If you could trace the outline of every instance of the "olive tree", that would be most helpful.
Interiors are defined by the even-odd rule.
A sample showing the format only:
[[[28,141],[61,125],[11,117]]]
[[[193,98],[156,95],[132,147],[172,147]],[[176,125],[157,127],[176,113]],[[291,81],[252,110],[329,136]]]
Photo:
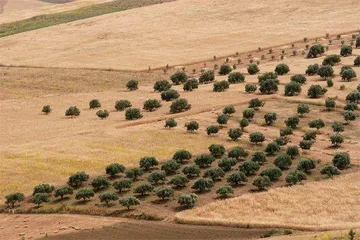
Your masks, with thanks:
[[[229,138],[230,138],[234,141],[235,141],[243,135],[241,134],[243,134],[241,129],[239,128],[231,128],[230,130],[229,128],[228,134]]]
[[[263,134],[259,132],[254,132],[250,134],[249,137],[250,142],[257,144],[262,142],[265,141],[265,138]]]
[[[133,181],[129,178],[124,178],[120,180],[113,183],[113,187],[120,193],[122,192],[122,190],[126,189],[130,189],[132,186],[133,185]]]
[[[181,98],[172,102],[172,103],[170,107],[170,113],[178,113],[186,111],[191,109],[191,106],[186,99]]]
[[[258,191],[263,191],[267,189],[267,188],[271,186],[271,181],[269,177],[267,176],[259,176],[255,177],[252,184],[260,190]]]
[[[268,143],[264,151],[268,154],[271,155],[275,154],[275,153],[280,151],[280,147],[275,141],[273,142]]]
[[[196,121],[189,121],[191,122],[187,122],[185,125],[185,126],[187,129],[187,131],[192,132],[193,132],[199,129],[199,123]]]
[[[327,165],[323,167],[320,172],[323,175],[327,175],[329,178],[336,175],[340,175],[341,172],[340,171],[337,167],[331,165]]]
[[[179,71],[175,73],[170,77],[170,79],[175,85],[179,85],[180,84],[185,83],[188,78],[188,77],[185,72]]]
[[[242,147],[237,146],[232,148],[231,148],[228,153],[228,158],[234,159],[238,161],[241,159],[243,159],[247,157],[248,156],[248,152],[243,149]]]
[[[211,181],[217,181],[221,179],[221,178],[225,176],[225,173],[223,169],[219,167],[220,168],[210,168],[205,171],[203,177],[205,178],[209,178],[213,180]]]
[[[297,166],[297,170],[299,170],[304,172],[308,174],[312,171],[311,170],[316,168],[316,162],[314,160],[310,159],[303,159],[301,160],[300,160]]]
[[[110,175],[111,179],[112,178],[116,177],[119,173],[124,173],[125,171],[125,167],[121,164],[117,163],[113,163],[109,165],[105,168],[106,174]]]
[[[56,197],[60,197],[62,201],[63,197],[67,195],[72,195],[74,193],[74,189],[72,187],[66,186],[62,186],[64,187],[60,187],[55,190],[54,195]]]
[[[231,72],[228,77],[228,82],[231,84],[241,83],[245,81],[245,77],[244,74],[243,74],[239,72]]]
[[[119,200],[119,203],[123,206],[127,208],[128,210],[133,206],[140,205],[140,200],[138,198],[134,197],[130,196],[132,197],[124,197]]]
[[[310,112],[310,109],[308,105],[306,104],[298,104],[297,107],[297,112],[301,118],[304,114],[306,114]]]
[[[337,152],[333,157],[332,162],[334,166],[341,170],[346,168],[350,165],[351,161],[350,156],[347,152]]]
[[[164,127],[167,128],[173,128],[177,126],[177,123],[175,119],[171,118],[167,119],[166,118],[165,125]]]
[[[127,82],[126,87],[129,91],[134,91],[138,89],[138,81],[136,80],[131,80]]]
[[[216,194],[220,196],[222,198],[226,198],[230,195],[234,193],[234,191],[232,187],[228,185],[222,185],[224,186],[220,186],[216,191]]]
[[[269,112],[271,113],[267,113],[264,115],[265,123],[269,126],[271,126],[277,119],[277,114],[274,112]]]
[[[134,189],[134,193],[139,194],[142,196],[151,192],[155,189],[154,188],[151,184],[146,182],[147,183],[143,183],[139,185]]]
[[[302,90],[301,85],[300,83],[293,81],[291,81],[291,82],[285,85],[284,91],[284,95],[287,96],[294,96],[300,94]]]
[[[90,109],[99,108],[101,107],[101,104],[99,100],[98,99],[94,99],[89,102],[89,107]]]
[[[219,144],[212,144],[208,147],[208,151],[209,150],[211,155],[216,158],[218,158],[224,155],[225,153],[225,147],[223,145]]]
[[[243,183],[248,181],[248,179],[245,174],[244,172],[237,171],[232,173],[228,176],[227,181],[230,185],[237,186],[238,186]]]
[[[146,156],[147,157],[142,157],[139,162],[140,168],[144,169],[146,171],[153,167],[158,165],[159,164],[158,160],[154,157]]]
[[[141,118],[144,116],[141,113],[140,109],[136,108],[128,108],[125,113],[125,119],[128,120],[136,120]]]
[[[120,101],[116,101],[115,105],[115,109],[118,111],[122,111],[126,109],[127,108],[131,107],[133,105],[129,102],[131,101],[125,100],[118,100]]]
[[[200,178],[196,180],[191,188],[197,190],[198,192],[202,192],[210,190],[214,185],[214,183],[212,179],[208,178]]]
[[[183,173],[189,177],[198,176],[200,175],[200,169],[198,165],[188,165],[190,166],[185,166],[182,171]]]
[[[193,193],[189,194],[181,194],[178,199],[178,203],[182,206],[186,208],[190,208],[194,206],[197,202],[197,195]]]
[[[288,73],[290,70],[289,66],[285,64],[281,63],[283,64],[278,64],[275,69],[274,71],[279,75],[283,75]]]
[[[166,80],[158,80],[160,81],[156,81],[153,87],[154,91],[161,92],[165,91],[171,88],[171,84]]]
[[[176,99],[180,97],[180,95],[177,91],[173,89],[168,89],[170,90],[163,91],[161,94],[161,99],[165,101],[171,101]]]
[[[183,163],[184,160],[190,160],[192,158],[192,154],[188,151],[183,149],[179,150],[177,150],[173,156],[172,160],[173,159],[175,160],[179,163]]]
[[[260,169],[260,165],[256,162],[249,160],[243,162],[238,166],[239,171],[244,172],[246,176],[253,175]]]
[[[162,187],[157,188],[155,191],[156,196],[162,199],[163,200],[165,200],[165,198],[169,198],[174,195],[174,191],[175,192],[171,187],[166,186],[162,186]]]
[[[188,182],[189,182],[188,178],[184,175],[177,175],[173,177],[169,182],[169,184],[173,185],[176,188],[185,187]],[[195,165],[199,170],[199,174],[200,173],[200,169]]]
[[[288,169],[289,169],[292,164],[292,161],[290,156],[286,154],[280,154],[275,158],[274,163],[274,164],[278,167],[283,170]]]
[[[109,203],[112,201],[117,201],[119,199],[116,193],[112,192],[104,192],[106,193],[101,193],[99,196],[100,203],[101,202],[105,202],[106,206],[109,207]]]
[[[94,192],[91,188],[85,188],[81,189],[76,193],[75,198],[76,200],[80,200],[82,199],[84,203],[87,199],[88,200],[93,197],[94,197],[95,193]]]
[[[15,207],[15,203],[17,202],[21,202],[24,201],[25,197],[23,193],[17,192],[16,193],[12,193],[8,195],[5,196],[6,201],[4,202],[13,208]]]
[[[97,191],[101,189],[104,189],[110,186],[110,183],[105,177],[99,176],[95,177],[91,182],[91,184],[95,191]]]
[[[200,167],[206,167],[211,165],[215,160],[215,159],[212,155],[208,154],[202,154],[197,157],[196,156],[195,163],[195,164],[199,166]]]
[[[77,172],[77,173],[69,177],[68,181],[68,185],[76,188],[81,186],[83,182],[84,182],[88,181],[89,177],[89,175],[84,172]]]
[[[276,167],[271,167],[264,169],[260,174],[260,176],[265,176],[269,177],[271,181],[275,181],[279,179],[282,175],[282,172],[280,168]]]

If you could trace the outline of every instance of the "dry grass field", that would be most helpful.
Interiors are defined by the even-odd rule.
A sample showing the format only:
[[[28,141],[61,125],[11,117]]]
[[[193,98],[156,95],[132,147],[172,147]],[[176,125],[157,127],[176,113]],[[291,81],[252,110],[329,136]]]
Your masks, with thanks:
[[[220,56],[262,48],[303,39],[305,37],[311,38],[323,36],[324,32],[337,33],[359,29],[357,13],[360,9],[360,5],[355,1],[351,0],[338,1],[334,0],[326,1],[319,0],[313,1],[304,0],[298,1],[283,0],[255,2],[248,0],[243,1],[227,0],[210,1],[204,0],[181,0],[173,2],[150,6],[74,22],[28,32],[7,37],[0,40],[0,50],[2,54],[1,64],[41,66],[129,69],[142,69],[162,67],[167,64],[176,65],[209,59],[215,55]]]

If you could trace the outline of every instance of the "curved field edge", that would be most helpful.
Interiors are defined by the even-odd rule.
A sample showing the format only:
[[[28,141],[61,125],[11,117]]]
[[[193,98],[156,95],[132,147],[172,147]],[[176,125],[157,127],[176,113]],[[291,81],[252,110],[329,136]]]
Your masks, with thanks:
[[[173,0],[116,0],[115,1],[109,2],[88,6],[73,10],[62,12],[50,14],[41,15],[30,18],[13,22],[1,24],[0,27],[0,38],[24,32],[43,28],[56,25],[94,17],[116,12],[123,11],[135,8],[143,7],[155,4],[160,4],[164,2],[175,1]]]
[[[237,227],[247,227],[245,226],[264,228],[286,228],[309,231],[317,231],[338,230],[354,228],[360,228],[360,217],[358,213],[360,210],[360,186],[358,183],[360,176],[356,173],[352,173],[346,175],[325,181],[308,183],[308,184],[291,187],[286,187],[271,189],[267,192],[252,194],[248,194],[238,197],[212,203],[204,206],[178,213],[175,218],[176,222],[180,223],[206,225],[219,225]]]

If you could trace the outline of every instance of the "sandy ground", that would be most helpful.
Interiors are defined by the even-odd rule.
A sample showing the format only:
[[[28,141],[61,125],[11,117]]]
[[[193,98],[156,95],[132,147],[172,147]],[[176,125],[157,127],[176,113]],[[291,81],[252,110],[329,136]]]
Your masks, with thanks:
[[[259,1],[244,0],[240,2],[235,0],[220,0],[216,1],[200,0],[181,0],[174,2],[161,4],[107,15],[24,33],[0,39],[1,64],[44,66],[131,69],[144,69],[165,66],[166,64],[175,65],[212,58],[215,55],[219,56],[232,54],[249,50],[290,42],[308,37],[324,36],[325,32],[336,33],[359,29],[357,13],[360,9],[360,5],[357,1],[349,0],[340,1],[334,0],[326,1],[320,0],[312,1],[308,0],[294,1],[289,0]]]

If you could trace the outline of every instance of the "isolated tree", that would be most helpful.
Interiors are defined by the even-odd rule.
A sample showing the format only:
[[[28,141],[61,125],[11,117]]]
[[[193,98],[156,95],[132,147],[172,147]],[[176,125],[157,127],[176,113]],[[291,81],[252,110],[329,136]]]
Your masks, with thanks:
[[[199,129],[199,125],[197,121],[189,121],[191,122],[187,122],[185,125],[185,126],[187,129],[187,131],[192,132],[193,132]]]
[[[278,64],[275,69],[274,71],[279,75],[283,75],[288,73],[290,70],[289,66],[285,64],[281,63],[283,64]]]
[[[50,201],[49,197],[51,196],[47,193],[36,193],[32,198],[32,202],[38,206],[36,207],[41,207],[39,206],[43,203],[49,202]]]
[[[290,81],[292,82],[296,82],[300,84],[305,84],[307,80],[305,76],[301,74],[298,74],[291,76]]]
[[[297,156],[299,156],[299,150],[297,146],[289,146],[286,150],[286,154],[288,155],[293,159]]]
[[[180,169],[181,165],[175,160],[171,159],[172,160],[169,160],[163,163],[161,167],[161,170],[163,170],[167,173],[165,174],[171,174],[176,172],[176,170]]]
[[[77,173],[69,177],[68,181],[68,185],[76,188],[82,185],[82,183],[88,181],[89,177],[85,172],[77,172]]]
[[[263,134],[259,132],[254,132],[250,134],[249,137],[250,142],[257,144],[262,142],[265,141],[265,138]]]
[[[300,83],[293,81],[291,81],[291,82],[285,85],[284,91],[284,95],[287,96],[294,96],[300,94],[302,90],[301,85]]]
[[[199,84],[198,80],[191,78],[193,79],[189,79],[184,83],[183,88],[184,91],[193,91],[194,89],[198,89],[198,84]]]
[[[166,120],[165,123],[165,128],[173,128],[177,126],[177,123],[175,119],[171,118],[170,118]]]
[[[175,160],[179,163],[183,163],[184,160],[190,160],[192,158],[192,154],[188,151],[183,149],[179,150],[177,150],[173,156],[172,160],[173,159]]]
[[[101,107],[101,104],[99,100],[98,99],[94,99],[89,102],[89,107],[90,109],[99,108]]]
[[[334,71],[331,65],[323,65],[322,67],[321,65],[318,71],[318,75],[323,78],[326,79],[327,79],[334,76]]]
[[[343,123],[339,122],[334,122],[331,126],[333,130],[333,131],[337,133],[342,132],[344,131],[344,127]]]
[[[95,193],[94,192],[91,188],[85,188],[81,189],[76,193],[75,198],[76,200],[80,200],[82,199],[84,203],[87,199],[88,200],[93,197],[94,197]]]
[[[56,197],[60,197],[62,201],[63,197],[67,195],[72,195],[74,193],[74,189],[72,187],[66,186],[62,186],[64,187],[57,188],[54,193],[55,198]]]
[[[180,95],[177,91],[173,89],[168,89],[170,90],[163,91],[161,94],[161,99],[165,101],[171,101],[176,99],[180,97]]]
[[[92,181],[91,184],[95,191],[97,191],[101,189],[104,189],[110,186],[110,182],[104,177],[100,176],[95,177]]]
[[[194,206],[197,202],[197,195],[193,193],[189,194],[181,194],[178,199],[178,204],[179,204],[184,207],[186,208],[190,208]]]
[[[210,190],[214,185],[214,183],[212,179],[208,178],[200,178],[196,180],[191,188],[197,190],[198,192],[202,192]]]
[[[319,65],[317,64],[312,64],[314,65],[310,65],[307,67],[306,74],[307,75],[312,76],[317,74],[319,69]]]
[[[357,56],[354,60],[354,66],[359,67],[360,65],[360,56]]]
[[[120,180],[113,183],[113,187],[120,193],[122,192],[122,190],[126,189],[130,189],[132,187],[133,181],[129,178],[124,178]]]
[[[249,120],[253,119],[253,118],[255,114],[255,110],[252,108],[247,108],[249,109],[245,109],[243,112],[243,118]]]
[[[36,185],[33,190],[33,196],[37,193],[44,193],[51,194],[54,190],[55,189],[54,186],[47,184],[38,184],[40,185]]]
[[[309,113],[310,111],[310,109],[308,105],[306,104],[298,104],[297,108],[297,112],[300,116],[301,117],[305,114]]]
[[[274,112],[270,112],[272,113],[267,113],[264,115],[265,123],[269,126],[271,126],[277,119],[277,114]]]
[[[231,148],[228,153],[228,158],[234,159],[238,161],[241,159],[245,159],[248,155],[248,152],[243,149],[242,147],[237,146],[232,148]]]
[[[286,154],[280,154],[275,158],[274,163],[277,167],[278,167],[283,170],[288,169],[292,165],[292,161],[290,156]]]
[[[166,80],[158,80],[160,81],[156,81],[153,87],[154,91],[160,92],[165,91],[171,88],[171,84]]]
[[[134,189],[134,193],[139,194],[142,196],[151,192],[155,189],[154,188],[150,183],[146,182],[147,183],[143,183],[139,185]]]
[[[212,155],[206,154],[202,154],[198,156],[195,160],[195,164],[199,166],[200,167],[206,167],[212,164],[215,160],[215,159]]]
[[[350,81],[357,76],[355,71],[351,68],[346,68],[348,69],[345,69],[340,72],[340,76],[342,77],[342,80],[346,81]]]
[[[229,115],[229,116],[235,113],[236,111],[234,106],[232,105],[228,105],[230,106],[226,106],[223,110],[223,114]]]
[[[153,167],[158,165],[159,164],[158,160],[154,157],[150,156],[145,156],[147,157],[142,157],[139,162],[140,168],[144,169],[146,171]]]
[[[256,162],[249,160],[243,162],[238,166],[239,171],[244,172],[246,176],[253,175],[260,169],[260,165]]]
[[[240,127],[243,132],[245,130],[243,129],[249,125],[249,120],[246,118],[242,118],[239,122]]]
[[[213,157],[218,158],[224,155],[225,153],[225,147],[223,145],[219,144],[211,144],[208,149],[209,149],[210,153]]]
[[[325,124],[323,120],[321,119],[317,119],[310,121],[308,124],[309,127],[312,128],[316,128],[318,130],[326,126],[325,125]]]
[[[282,172],[280,168],[276,167],[271,167],[264,169],[260,174],[260,176],[265,176],[269,177],[271,181],[275,181],[279,179],[282,175]]]
[[[122,206],[127,207],[128,211],[132,206],[140,205],[140,200],[135,197],[131,197],[133,196],[129,197],[125,197],[120,199],[119,202]]]
[[[47,115],[51,113],[52,109],[51,109],[50,105],[45,105],[44,107],[43,105],[42,112]]]
[[[308,174],[312,171],[311,170],[316,168],[316,162],[314,160],[310,159],[303,159],[301,160],[300,160],[297,166],[297,170],[299,170],[304,172]]]
[[[126,120],[136,120],[141,118],[144,116],[141,113],[140,109],[136,108],[128,108],[125,113],[125,116]]]
[[[180,98],[174,101],[173,101],[170,107],[170,113],[178,113],[186,111],[192,108],[191,107],[191,106],[186,99]]]
[[[206,71],[202,73],[201,74],[199,78],[199,83],[202,84],[206,84],[214,81],[215,79],[215,75],[213,70],[210,70]]]
[[[248,83],[250,84],[246,84],[245,87],[245,92],[248,93],[252,93],[256,91],[257,89],[257,88],[256,84],[254,84]]]
[[[188,165],[190,166],[185,166],[182,171],[183,173],[189,177],[198,176],[199,176],[200,172],[200,169],[198,165]]]
[[[258,110],[259,108],[264,106],[265,104],[264,102],[257,98],[253,98],[255,99],[251,99],[249,102],[249,104],[248,108]]]
[[[356,120],[356,114],[352,111],[345,111],[344,114],[344,119],[348,124],[351,120],[352,121]]]
[[[101,194],[100,193],[99,198],[100,202],[105,202],[106,206],[109,207],[109,203],[113,201],[117,201],[119,199],[116,193],[112,192],[106,192]]]
[[[263,191],[267,189],[267,188],[271,186],[271,181],[269,177],[267,176],[258,176],[256,177],[255,177],[253,181],[253,185],[259,189],[259,191]]]
[[[232,69],[229,65],[225,64],[224,64],[220,66],[219,75],[225,75],[229,74],[232,70]]]
[[[259,164],[260,165],[262,165],[267,162],[266,156],[264,152],[260,151],[256,151],[258,152],[254,152],[253,155],[252,155],[250,160]]]
[[[326,56],[322,63],[323,67],[324,66],[328,65],[333,66],[341,62],[341,58],[337,55],[335,54],[330,55]]]
[[[106,110],[100,110],[96,112],[96,115],[101,119],[105,119],[109,116],[109,112]]]
[[[336,107],[336,103],[334,98],[327,98],[325,101],[325,107],[327,111],[330,111]]]
[[[237,171],[232,173],[228,176],[227,181],[228,183],[233,186],[237,186],[243,183],[248,181],[248,179],[245,174],[246,173],[239,171]]]
[[[127,108],[131,107],[133,105],[129,102],[131,101],[125,100],[118,100],[120,101],[116,101],[115,105],[115,109],[118,111],[122,111],[126,109]]]
[[[230,130],[229,128],[228,134],[229,138],[230,138],[234,141],[235,141],[242,136],[243,133],[242,132],[240,128],[231,128]]]
[[[127,82],[126,87],[129,91],[134,91],[138,89],[138,81],[136,80],[131,80]]]
[[[226,114],[220,114],[222,115],[218,115],[217,119],[217,123],[221,125],[223,125],[227,124],[228,120],[229,120],[229,116]]]
[[[346,56],[352,55],[352,46],[342,46],[340,51],[340,55],[344,57],[348,57]]]
[[[157,185],[155,184],[158,184],[160,182],[165,182],[166,180],[166,172],[164,171],[154,171],[150,173],[147,179],[149,183]]]
[[[170,77],[170,80],[176,85],[177,85],[185,83],[188,78],[188,77],[185,72],[179,71],[175,73]]]
[[[231,84],[233,84],[245,82],[245,75],[239,72],[231,72],[228,77],[228,82]]]
[[[250,64],[247,69],[247,70],[250,75],[254,75],[258,73],[260,70],[261,69],[259,69],[257,64]]]
[[[320,172],[321,174],[326,175],[330,178],[331,177],[336,175],[340,175],[341,172],[340,171],[337,167],[331,165],[327,165],[323,167]]]
[[[302,140],[301,142],[300,140],[299,146],[301,149],[306,150],[310,150],[310,149],[312,146],[314,142],[311,140]]]
[[[294,185],[306,179],[307,177],[306,173],[303,172],[298,170],[292,170],[291,172],[290,170],[285,179],[285,181],[290,185]]]
[[[209,178],[213,180],[213,181],[217,181],[221,179],[221,178],[225,176],[225,173],[223,169],[219,167],[220,168],[211,168],[207,169],[204,173],[204,178]]]
[[[264,81],[263,80],[260,84],[260,88],[259,89],[262,94],[272,94],[278,91],[278,84],[279,84],[277,80],[275,79],[268,79]]]
[[[222,92],[226,90],[227,89],[229,89],[229,82],[228,82],[225,80],[217,82],[216,81],[213,85],[213,91],[216,92]]]
[[[224,186],[220,186],[216,191],[216,194],[220,196],[221,198],[225,198],[230,197],[228,196],[234,193],[234,191],[232,187],[228,185],[222,185]]]
[[[339,153],[335,153],[335,155],[333,157],[332,162],[334,166],[341,170],[346,168],[350,165],[351,161],[350,156],[347,152],[337,152]]]
[[[173,177],[169,182],[169,184],[173,185],[176,188],[183,187],[189,182],[188,178],[184,175],[177,175]],[[199,168],[199,172],[200,174],[200,170]],[[196,165],[195,166],[198,168]]]
[[[24,201],[25,197],[23,193],[17,192],[16,193],[12,193],[6,196],[5,197],[6,201],[4,202],[13,208],[15,207],[15,203],[17,202],[21,203],[20,202]]]
[[[65,113],[65,116],[75,117],[80,115],[80,111],[76,106],[72,106],[68,108]]]
[[[321,55],[325,52],[324,46],[320,44],[314,44],[316,45],[311,46],[308,53],[307,58],[315,58]]]
[[[166,186],[162,186],[162,187],[157,188],[155,191],[156,196],[162,199],[163,200],[165,200],[167,198],[171,198],[169,197],[173,196],[175,191],[170,187]]]
[[[139,168],[131,168],[133,169],[126,170],[125,173],[126,177],[132,179],[133,181],[138,180],[136,179],[144,174],[144,173],[143,169]]]

